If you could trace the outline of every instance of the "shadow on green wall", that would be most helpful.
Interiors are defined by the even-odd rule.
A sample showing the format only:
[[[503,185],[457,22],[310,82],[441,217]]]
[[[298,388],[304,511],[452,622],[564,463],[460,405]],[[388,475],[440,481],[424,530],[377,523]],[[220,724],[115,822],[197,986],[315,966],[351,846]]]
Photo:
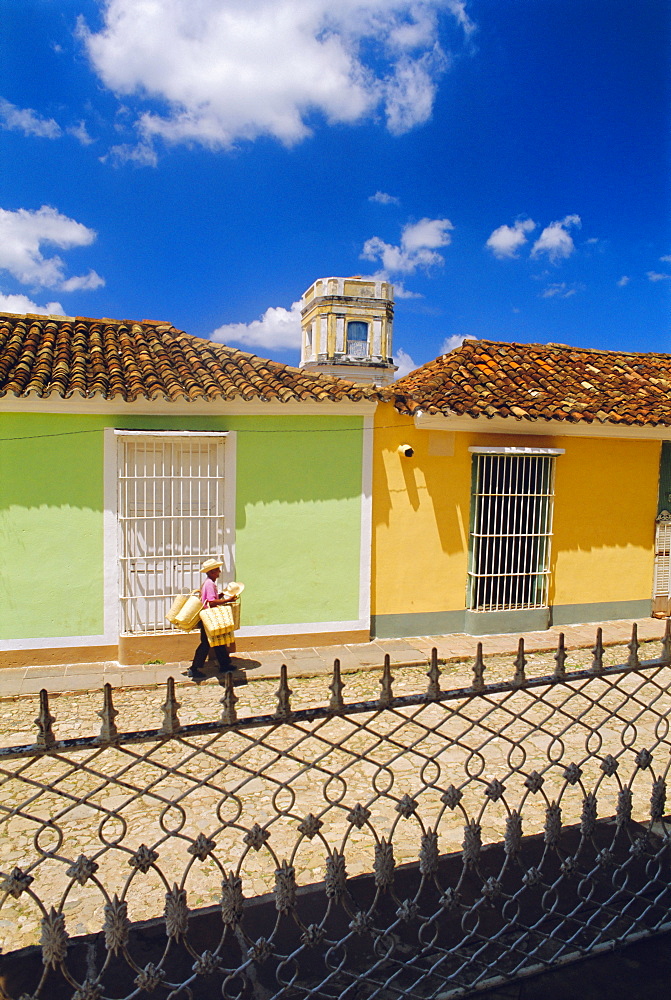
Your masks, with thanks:
[[[93,427],[90,418],[81,417],[55,418],[33,414],[15,415],[2,415],[0,445],[0,508],[18,507],[28,509],[44,507],[59,507],[84,508],[101,512],[103,508],[103,452],[102,421],[96,421]]]
[[[280,424],[277,420],[264,419],[261,433],[251,428],[241,427],[238,433],[236,482],[237,504],[237,528],[245,527],[247,506],[311,504],[329,503],[360,498],[362,485],[362,420],[350,418],[319,420],[304,418],[302,422],[286,419]]]

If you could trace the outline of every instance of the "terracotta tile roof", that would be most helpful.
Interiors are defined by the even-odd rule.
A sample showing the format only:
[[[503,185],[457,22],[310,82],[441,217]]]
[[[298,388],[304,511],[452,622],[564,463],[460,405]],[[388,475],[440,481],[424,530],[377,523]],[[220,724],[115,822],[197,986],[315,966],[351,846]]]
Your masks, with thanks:
[[[469,340],[460,347],[412,372],[390,386],[396,408],[403,413],[412,414],[421,409],[429,413],[457,414],[475,417],[513,416],[524,420],[546,420],[599,422],[623,425],[671,424],[671,355],[620,352],[575,348],[564,345],[515,344]]]
[[[353,384],[327,375],[309,373],[176,330],[171,324],[144,320],[140,322],[54,316],[0,314],[0,397],[10,393],[20,398],[32,394],[45,399],[52,395],[68,398],[74,395],[131,401],[139,399],[164,399],[174,401],[219,400],[312,401],[381,399],[380,391],[373,386]]]

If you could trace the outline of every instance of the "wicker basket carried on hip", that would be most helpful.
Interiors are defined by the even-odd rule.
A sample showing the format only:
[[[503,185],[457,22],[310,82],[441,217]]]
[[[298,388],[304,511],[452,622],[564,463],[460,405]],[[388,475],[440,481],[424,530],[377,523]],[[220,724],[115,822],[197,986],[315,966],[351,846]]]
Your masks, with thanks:
[[[195,590],[187,594],[181,594],[176,596],[168,612],[165,617],[172,624],[184,631],[190,631],[198,625],[200,614],[203,609],[203,605],[200,599],[200,590]]]
[[[234,630],[239,627],[240,619],[240,599],[236,598],[234,602],[205,609],[200,614],[200,618],[206,633],[208,641],[211,646],[230,645],[234,644]]]

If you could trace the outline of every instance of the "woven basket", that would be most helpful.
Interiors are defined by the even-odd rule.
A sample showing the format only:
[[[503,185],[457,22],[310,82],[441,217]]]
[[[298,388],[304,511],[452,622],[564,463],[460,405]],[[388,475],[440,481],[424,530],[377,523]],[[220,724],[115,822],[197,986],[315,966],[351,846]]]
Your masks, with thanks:
[[[180,594],[175,597],[170,608],[165,617],[171,624],[175,624],[175,619],[177,615],[182,609],[187,600],[190,595],[188,594]]]
[[[183,601],[180,608],[173,614],[173,607],[166,617],[176,626],[182,630],[186,631],[190,631],[196,627],[198,623],[200,614],[203,609],[203,605],[200,599],[200,591],[195,590]],[[175,599],[179,600],[183,595]]]
[[[235,647],[235,640],[232,633],[225,633],[221,635],[213,637],[212,639],[207,639],[211,647],[226,645],[230,647]]]
[[[233,608],[229,603],[212,608],[203,609],[200,614],[200,619],[204,627],[210,645],[231,644],[234,640],[235,621]]]
[[[236,630],[240,628],[241,608],[241,600],[238,596],[232,603],[228,605],[232,610],[234,623],[233,626]]]

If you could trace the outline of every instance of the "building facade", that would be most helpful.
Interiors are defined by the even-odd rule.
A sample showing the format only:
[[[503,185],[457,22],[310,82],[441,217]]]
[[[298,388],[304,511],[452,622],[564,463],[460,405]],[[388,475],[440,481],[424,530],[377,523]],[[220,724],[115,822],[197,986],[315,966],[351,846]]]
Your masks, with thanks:
[[[3,315],[0,324],[0,665],[117,660],[124,664],[189,658],[196,640],[169,627],[164,617],[175,594],[199,587],[201,561],[214,554],[224,559],[224,580],[239,579],[246,585],[238,648],[271,648],[458,632],[480,635],[660,613],[671,608],[671,357],[471,340],[386,388],[340,380],[318,370],[295,369],[186,334],[162,323]],[[306,315],[327,351],[358,313],[320,312],[320,301],[342,290],[317,284]],[[372,297],[390,303],[382,287]]]
[[[671,439],[671,408],[667,398],[671,358],[534,345],[471,341],[393,384],[394,401],[380,403],[376,411],[372,580],[372,631],[379,637],[460,632],[476,635],[541,629],[556,625],[650,615],[655,571],[655,529],[662,442]]]
[[[376,390],[308,373],[190,336],[165,324],[4,316],[0,320],[0,527],[3,555],[0,576],[0,664],[117,660],[125,664],[190,657],[195,637],[174,631],[164,619],[173,595],[200,586],[199,564],[211,554],[224,558],[224,578],[245,582],[239,648],[368,639],[370,627],[371,442]]]

